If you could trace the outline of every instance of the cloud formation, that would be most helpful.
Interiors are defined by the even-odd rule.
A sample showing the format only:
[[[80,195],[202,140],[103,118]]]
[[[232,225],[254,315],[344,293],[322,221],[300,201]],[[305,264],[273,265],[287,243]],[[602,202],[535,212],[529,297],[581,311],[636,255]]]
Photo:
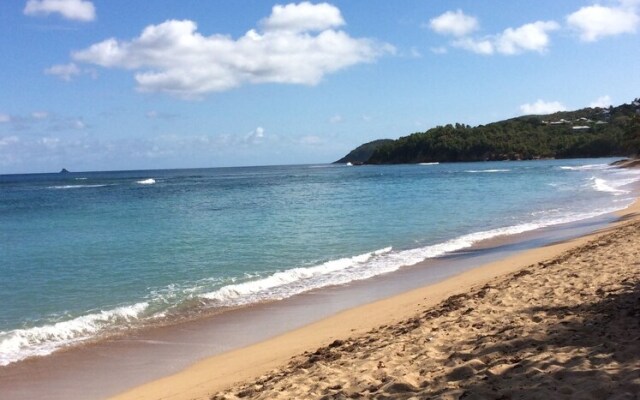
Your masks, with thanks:
[[[46,111],[38,110],[25,115],[12,115],[0,113],[0,123],[5,123],[10,131],[19,132],[46,132],[75,131],[82,130],[87,127],[81,118],[62,116],[50,113]]]
[[[609,95],[604,95],[589,104],[589,107],[594,108],[607,108],[612,105],[612,101]]]
[[[128,41],[122,41],[112,38],[71,54],[76,62],[90,63],[106,68],[118,68],[136,71],[135,76],[138,90],[145,92],[163,92],[185,98],[197,98],[208,93],[225,91],[246,84],[277,83],[317,85],[325,75],[361,63],[370,63],[385,54],[396,52],[392,45],[365,38],[353,38],[343,31],[334,29],[345,24],[339,9],[326,3],[314,5],[307,2],[273,7],[271,15],[260,22],[261,30],[252,29],[237,39],[221,34],[205,36],[197,31],[197,23],[189,20],[169,20],[160,24],[146,27],[140,36]]]
[[[344,20],[339,9],[332,5],[326,3],[316,4],[315,5],[308,2],[304,2],[299,4],[275,5],[270,16],[260,22],[266,31],[288,31],[292,32],[321,31],[345,25]]]
[[[44,74],[55,76],[65,81],[71,81],[74,76],[80,75],[81,71],[79,67],[74,63],[70,63],[68,64],[62,64],[54,65],[44,70]]]
[[[482,38],[477,38],[467,37],[459,39],[453,42],[454,46],[468,50],[478,54],[489,55],[497,53],[507,55],[514,55],[526,52],[536,52],[541,53],[546,52],[550,44],[549,32],[559,29],[560,25],[553,21],[539,21],[523,25],[517,28],[507,28],[501,34],[487,36]]]
[[[343,122],[344,120],[343,116],[339,114],[335,114],[329,118],[328,122],[332,124],[338,124]]]
[[[434,18],[429,21],[428,27],[439,34],[450,35],[457,37],[465,36],[475,31],[480,27],[477,18],[466,15],[459,9],[455,11],[448,11]]]
[[[37,16],[42,15],[47,16],[51,14],[58,14],[66,19],[87,22],[95,20],[96,16],[95,7],[91,1],[83,0],[28,0],[23,11],[24,14],[30,16]]]
[[[568,108],[559,101],[546,101],[539,99],[534,103],[527,103],[520,106],[520,109],[523,115],[538,115],[549,114],[560,111],[564,111]]]
[[[245,137],[245,143],[254,144],[258,144],[262,142],[264,140],[265,136],[265,131],[263,127],[259,126],[256,129],[248,133]]]
[[[583,7],[565,17],[566,24],[562,26],[554,21],[539,21],[528,23],[516,28],[507,28],[503,32],[491,35],[479,36],[471,34],[479,29],[479,23],[476,17],[467,15],[462,10],[448,11],[430,20],[427,26],[435,32],[442,35],[451,36],[455,38],[450,44],[455,47],[467,50],[477,54],[488,55],[498,54],[513,55],[528,52],[545,53],[551,44],[550,32],[563,28],[572,30],[578,33],[580,40],[587,42],[594,42],[605,37],[636,33],[640,28],[640,0],[617,0],[615,5],[607,6],[596,4]]]
[[[622,2],[618,7],[609,7],[598,5],[586,6],[567,16],[566,20],[569,27],[577,31],[581,40],[587,42],[594,42],[604,37],[625,34],[635,33],[640,25],[640,16],[638,15],[637,2],[633,1]]]

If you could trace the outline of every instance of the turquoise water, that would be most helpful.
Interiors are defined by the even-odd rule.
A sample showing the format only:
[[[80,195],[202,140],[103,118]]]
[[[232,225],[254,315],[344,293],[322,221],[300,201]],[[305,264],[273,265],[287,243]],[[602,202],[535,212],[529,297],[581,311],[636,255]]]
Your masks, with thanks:
[[[147,324],[163,323],[225,307],[285,298],[315,288],[361,280],[473,245],[482,239],[524,232],[547,226],[584,219],[624,208],[634,199],[628,185],[640,179],[639,171],[608,168],[609,159],[569,160],[352,167],[329,165],[17,175],[0,175],[0,365],[51,352],[65,346]]]

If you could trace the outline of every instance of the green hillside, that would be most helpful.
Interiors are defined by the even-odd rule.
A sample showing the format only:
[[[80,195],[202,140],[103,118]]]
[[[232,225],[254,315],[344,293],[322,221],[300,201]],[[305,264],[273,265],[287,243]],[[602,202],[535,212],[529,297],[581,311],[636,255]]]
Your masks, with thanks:
[[[344,157],[339,160],[334,162],[335,164],[344,163],[350,162],[354,164],[359,164],[367,162],[375,150],[379,147],[383,145],[391,143],[395,141],[391,139],[379,139],[359,146],[355,149],[350,152]]]
[[[372,164],[505,160],[520,160],[544,158],[569,158],[619,156],[637,156],[640,152],[640,98],[631,103],[609,108],[586,108],[574,111],[560,112],[548,115],[529,115],[474,127],[460,124],[441,126],[382,143],[374,147],[370,157],[364,162]],[[348,154],[343,162],[351,161]]]

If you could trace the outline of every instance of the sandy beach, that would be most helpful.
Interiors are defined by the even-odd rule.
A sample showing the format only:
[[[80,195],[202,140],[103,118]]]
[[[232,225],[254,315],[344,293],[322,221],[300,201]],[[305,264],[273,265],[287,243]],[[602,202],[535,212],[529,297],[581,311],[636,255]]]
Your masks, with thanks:
[[[620,213],[620,221],[605,230],[573,240],[527,251],[464,273],[440,283],[350,310],[266,341],[202,361],[179,373],[141,386],[120,395],[115,399],[150,399],[323,398],[444,398],[635,398],[640,391],[640,238],[639,203]]]

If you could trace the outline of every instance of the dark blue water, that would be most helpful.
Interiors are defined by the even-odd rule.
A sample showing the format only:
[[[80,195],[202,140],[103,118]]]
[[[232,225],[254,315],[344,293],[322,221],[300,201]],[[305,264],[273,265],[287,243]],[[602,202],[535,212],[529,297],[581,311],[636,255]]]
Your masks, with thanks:
[[[331,165],[17,175],[0,176],[0,345],[0,366],[101,335],[205,312],[210,309],[285,298],[315,288],[364,279],[464,248],[484,239],[523,232],[560,223],[575,221],[625,208],[633,199],[627,185],[640,178],[639,172],[607,168],[608,159],[352,167]]]

